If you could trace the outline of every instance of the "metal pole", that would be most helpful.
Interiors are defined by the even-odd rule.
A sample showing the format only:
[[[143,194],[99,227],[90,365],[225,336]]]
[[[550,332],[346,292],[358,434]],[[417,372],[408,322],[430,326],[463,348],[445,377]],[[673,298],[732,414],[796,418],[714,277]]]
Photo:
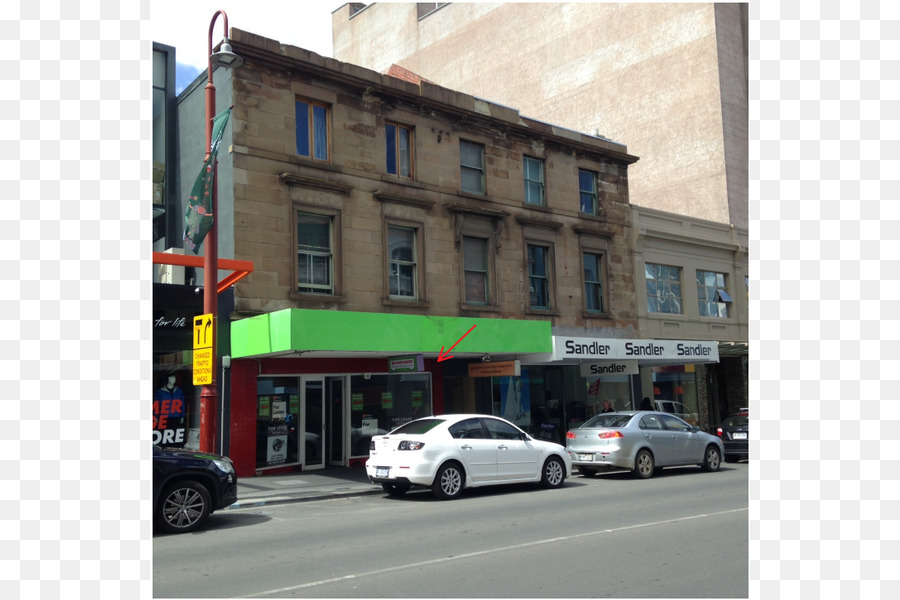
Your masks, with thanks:
[[[214,170],[211,199],[213,222],[205,240],[204,257],[204,314],[212,314],[213,336],[212,346],[214,359],[218,359],[217,335],[218,317],[217,312],[218,294],[217,290],[218,278],[217,225],[218,221],[217,206],[217,166]],[[217,436],[218,398],[216,376],[217,369],[213,366],[211,383],[203,386],[201,391],[200,418],[200,450],[206,452],[217,452]],[[211,151],[212,134],[216,103],[216,90],[213,82],[212,37],[215,21],[220,14],[224,17],[225,37],[228,33],[227,15],[219,9],[212,17],[209,28],[208,45],[208,80],[205,90],[206,146],[204,162],[209,158]]]

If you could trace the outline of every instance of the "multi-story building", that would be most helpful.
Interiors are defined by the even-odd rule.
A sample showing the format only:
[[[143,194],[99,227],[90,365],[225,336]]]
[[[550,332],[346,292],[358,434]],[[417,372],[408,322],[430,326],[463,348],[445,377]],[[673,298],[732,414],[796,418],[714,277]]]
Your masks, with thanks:
[[[332,13],[335,58],[386,73],[413,72],[435,83],[512,106],[533,117],[581,131],[596,132],[625,143],[641,160],[629,168],[629,194],[635,209],[635,257],[657,257],[664,242],[664,263],[636,261],[639,330],[641,338],[666,339],[687,334],[720,342],[721,362],[697,373],[701,407],[713,424],[730,411],[747,406],[748,381],[747,360],[748,110],[748,5],[744,3],[348,3]],[[663,266],[679,278],[685,301],[646,301]],[[735,297],[735,303],[721,300],[700,302],[688,298],[703,287],[709,293]],[[658,386],[663,398],[675,402],[681,385]],[[652,228],[641,234],[640,215]],[[716,286],[706,285],[706,277],[715,277]],[[661,371],[653,377],[674,377]],[[729,269],[721,265],[724,251]]]
[[[514,109],[424,81],[409,81],[327,58],[234,28],[229,43],[245,61],[239,69],[214,71],[219,107],[235,107],[219,153],[218,181],[219,257],[253,262],[253,274],[233,286],[233,307],[219,312],[219,354],[226,354],[218,374],[226,450],[243,476],[273,468],[349,465],[367,456],[369,437],[419,415],[469,411],[503,415],[535,434],[558,440],[608,399],[621,408],[636,406],[653,385],[652,367],[717,362],[717,344],[686,340],[654,341],[639,338],[632,207],[629,201],[629,169],[637,160],[623,144],[525,117]],[[204,126],[203,75],[178,98],[182,174],[199,168]],[[196,409],[199,389],[184,389],[189,414]],[[180,196],[187,199],[191,177],[183,176]],[[696,394],[684,404],[698,407]]]

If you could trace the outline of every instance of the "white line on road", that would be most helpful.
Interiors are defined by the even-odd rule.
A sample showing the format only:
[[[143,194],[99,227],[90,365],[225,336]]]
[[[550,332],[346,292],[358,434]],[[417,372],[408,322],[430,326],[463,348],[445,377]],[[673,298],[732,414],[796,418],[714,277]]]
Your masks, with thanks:
[[[747,511],[747,508],[736,509],[712,513],[707,513],[673,519],[581,533],[567,536],[551,538],[509,546],[429,560],[411,564],[406,564],[360,573],[331,578],[307,583],[260,592],[242,597],[250,598],[281,594],[292,591],[324,585],[332,583],[378,575],[411,568],[421,567],[444,562],[469,558],[552,543],[567,541],[582,538],[680,522]]]

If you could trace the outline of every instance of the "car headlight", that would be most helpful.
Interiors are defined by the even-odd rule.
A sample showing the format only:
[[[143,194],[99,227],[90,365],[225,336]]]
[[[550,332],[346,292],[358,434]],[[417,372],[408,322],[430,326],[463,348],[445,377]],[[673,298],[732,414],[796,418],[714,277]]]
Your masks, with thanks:
[[[398,449],[402,451],[409,450],[413,451],[422,449],[424,446],[424,442],[412,441],[407,441],[405,440],[400,442]]]
[[[213,462],[219,469],[225,473],[234,473],[235,471],[233,466],[233,462],[229,459],[224,457],[219,460],[213,460]]]

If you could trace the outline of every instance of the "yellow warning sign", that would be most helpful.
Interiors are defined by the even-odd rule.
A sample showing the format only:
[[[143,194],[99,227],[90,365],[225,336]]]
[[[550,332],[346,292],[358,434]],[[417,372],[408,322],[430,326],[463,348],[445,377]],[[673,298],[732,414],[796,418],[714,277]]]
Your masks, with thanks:
[[[193,340],[193,385],[208,385],[213,383],[215,353],[213,348],[214,334],[214,322],[212,314],[205,314],[194,317]]]

